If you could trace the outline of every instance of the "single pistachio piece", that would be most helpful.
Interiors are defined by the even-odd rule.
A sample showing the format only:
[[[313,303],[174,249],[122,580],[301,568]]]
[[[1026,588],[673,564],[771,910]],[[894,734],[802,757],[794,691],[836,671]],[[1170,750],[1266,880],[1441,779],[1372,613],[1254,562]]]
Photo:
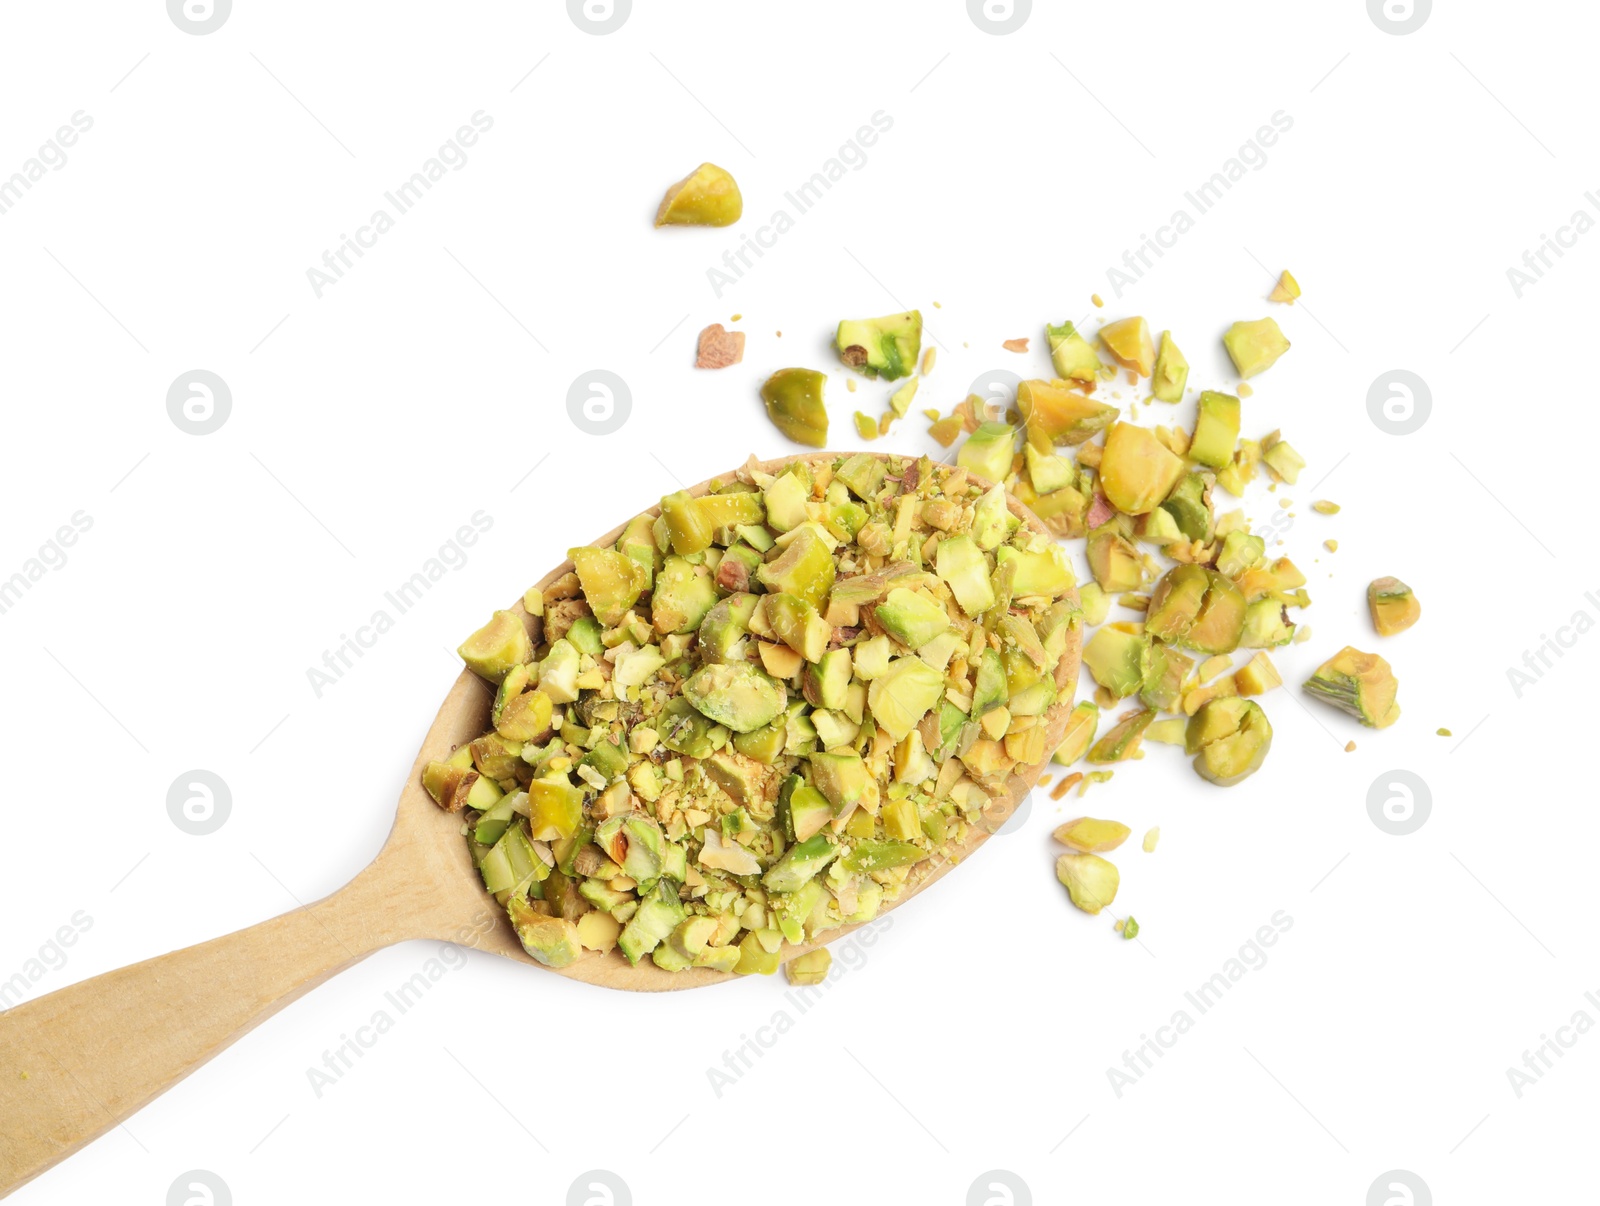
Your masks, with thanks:
[[[1108,689],[1118,699],[1125,698],[1139,691],[1144,681],[1146,659],[1151,647],[1147,637],[1126,632],[1112,626],[1099,628],[1085,645],[1082,654],[1082,662],[1097,684]]]
[[[1053,755],[1053,761],[1064,766],[1070,766],[1085,756],[1094,740],[1098,726],[1099,706],[1091,701],[1081,701],[1075,705],[1068,717],[1063,739]]]
[[[1086,555],[1093,577],[1102,590],[1110,594],[1117,594],[1136,589],[1144,584],[1144,571],[1139,552],[1114,523],[1108,523],[1090,532],[1086,544]]]
[[[1077,331],[1073,323],[1069,321],[1057,326],[1047,325],[1046,331],[1054,368],[1059,378],[1087,383],[1091,388],[1098,382],[1101,363],[1091,344]]]
[[[1340,505],[1328,500],[1318,500],[1313,503],[1313,509],[1321,514],[1328,515],[1334,515],[1339,513],[1341,509]]]
[[[1269,296],[1269,301],[1292,305],[1301,295],[1301,289],[1297,281],[1290,271],[1284,269]]]
[[[901,657],[893,660],[883,675],[873,679],[868,689],[868,706],[875,721],[897,742],[905,739],[945,694],[944,676],[918,657]]]
[[[784,707],[786,700],[784,688],[748,662],[733,664],[709,664],[697,671],[683,683],[683,695],[703,715],[737,733],[747,733],[768,725]]]
[[[1073,904],[1085,913],[1096,914],[1114,901],[1120,882],[1120,875],[1115,865],[1094,854],[1075,853],[1061,855],[1056,862],[1056,876],[1066,889]]]
[[[831,969],[832,957],[830,952],[825,946],[795,957],[785,965],[786,976],[791,984],[797,986],[813,986],[823,983]]]
[[[1249,379],[1270,368],[1290,346],[1274,319],[1269,317],[1258,320],[1235,322],[1224,335],[1223,342],[1241,379]]]
[[[1087,817],[1081,817],[1058,827],[1053,833],[1054,839],[1082,853],[1102,853],[1114,850],[1124,842],[1131,832],[1130,828],[1118,822]]]
[[[639,598],[649,582],[645,569],[635,560],[611,549],[588,547],[569,548],[568,554],[581,583],[584,596],[600,623],[608,627],[615,627]]]
[[[1105,621],[1110,605],[1110,597],[1097,582],[1078,586],[1079,602],[1085,624],[1090,627],[1096,627]]]
[[[1064,380],[1049,382],[1039,379],[1021,381],[1017,389],[1018,411],[1024,421],[1029,445],[1047,454],[1055,444],[1080,445],[1108,426],[1119,415],[1118,407],[1097,402]]]
[[[786,436],[795,442],[820,448],[827,443],[828,422],[824,399],[825,375],[816,369],[786,368],[773,373],[762,386],[761,395],[770,420]]]
[[[1147,831],[1142,840],[1142,847],[1145,853],[1153,853],[1157,847],[1160,837],[1160,827],[1153,827]]]
[[[743,214],[742,196],[735,180],[726,170],[710,163],[704,163],[668,189],[658,209],[655,224],[658,228],[666,225],[725,227],[736,223]]]
[[[1380,636],[1394,635],[1411,627],[1421,616],[1420,604],[1409,586],[1396,578],[1387,575],[1370,582],[1367,593],[1368,605],[1374,627]]]
[[[922,316],[918,310],[874,319],[840,321],[836,336],[836,346],[843,363],[868,377],[892,381],[908,376],[916,369],[921,350]]]
[[[1172,339],[1170,331],[1163,331],[1151,385],[1153,395],[1160,401],[1174,404],[1181,401],[1185,390],[1190,367],[1188,361]]]
[[[974,431],[958,453],[957,464],[974,475],[993,483],[1002,483],[1010,472],[1015,452],[1015,429],[1001,422],[984,422]]]
[[[485,679],[498,683],[516,666],[527,663],[532,657],[532,645],[521,617],[513,611],[496,611],[490,621],[466,640],[457,651],[468,667]]]
[[[1365,726],[1379,729],[1389,727],[1399,718],[1400,708],[1396,700],[1398,684],[1389,665],[1382,657],[1347,646],[1323,664],[1303,686],[1308,693],[1350,714]]]
[[[895,418],[904,418],[917,394],[920,382],[918,378],[911,378],[891,395],[890,406]],[[937,349],[929,348],[930,354]]]
[[[1158,509],[1171,517],[1181,539],[1191,542],[1207,543],[1213,538],[1215,521],[1211,501],[1211,475],[1193,473],[1182,476]],[[1158,512],[1152,512],[1143,518],[1148,519]]]
[[[1272,729],[1262,709],[1252,701],[1232,696],[1211,700],[1198,709],[1190,719],[1186,733],[1186,752],[1195,755],[1193,766],[1199,776],[1218,786],[1232,786],[1253,774],[1263,763],[1271,745]]]
[[[1248,663],[1234,674],[1234,680],[1237,691],[1242,696],[1260,695],[1282,685],[1282,677],[1266,652],[1257,652]]]
[[[1185,742],[1187,719],[1175,717],[1154,722],[1146,730],[1144,739],[1161,744],[1182,746]]]
[[[1148,322],[1142,317],[1133,317],[1108,323],[1099,330],[1099,339],[1119,365],[1136,373],[1141,377],[1150,377],[1155,367],[1155,353]]]
[[[1128,515],[1141,515],[1154,509],[1168,496],[1185,471],[1184,461],[1169,450],[1147,429],[1118,421],[1109,428],[1100,464],[1100,481],[1107,498],[1116,509]]]
[[[553,968],[561,968],[569,966],[581,957],[583,946],[578,928],[574,923],[559,917],[545,915],[535,910],[532,903],[519,896],[512,896],[507,903],[508,915],[515,931],[526,952],[540,963]]]
[[[1148,710],[1139,710],[1122,717],[1093,747],[1086,758],[1090,763],[1105,764],[1129,760],[1143,756],[1138,752],[1142,737],[1155,718],[1155,712]]]
[[[1190,459],[1217,469],[1225,468],[1233,462],[1241,424],[1241,406],[1239,397],[1215,391],[1202,391],[1198,404],[1196,426],[1187,452]]]
[[[854,413],[853,419],[858,437],[865,441],[871,441],[879,438],[879,430],[877,422],[870,416],[857,409]]]
[[[1140,931],[1140,925],[1131,914],[1120,925],[1120,933],[1124,940],[1131,940],[1136,938]]]

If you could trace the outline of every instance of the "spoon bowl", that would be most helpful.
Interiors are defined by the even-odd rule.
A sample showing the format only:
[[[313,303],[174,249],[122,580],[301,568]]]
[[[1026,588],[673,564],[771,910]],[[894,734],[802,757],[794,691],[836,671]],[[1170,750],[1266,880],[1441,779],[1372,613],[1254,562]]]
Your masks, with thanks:
[[[380,949],[411,938],[454,942],[605,988],[649,992],[698,988],[738,977],[706,968],[667,973],[648,959],[631,966],[618,950],[590,953],[564,969],[549,969],[526,954],[499,904],[485,890],[460,831],[461,817],[438,808],[421,784],[422,769],[489,730],[493,689],[470,670],[463,670],[438,711],[402,790],[393,829],[376,859],[343,888],[318,902],[244,930],[81,982],[0,1013],[0,1196],[6,1195],[115,1126],[305,992]],[[1013,813],[1048,761],[1017,767],[963,842],[943,862],[917,864],[902,894],[883,909],[900,908],[967,858]],[[1081,632],[1074,626],[1055,674],[1061,698],[1045,715],[1049,751],[1062,739],[1078,675]],[[1034,513],[1008,495],[1010,509],[1030,530],[1050,534]],[[764,462],[758,468],[771,473],[798,460],[814,462],[842,454],[821,453]],[[543,590],[574,568],[567,560],[536,585]],[[591,543],[610,547],[625,530],[621,525]],[[785,960],[825,943],[784,948]],[[827,943],[843,937],[857,926],[828,930]],[[541,624],[518,604],[516,609],[530,626]],[[688,491],[697,497],[708,492],[709,480]]]

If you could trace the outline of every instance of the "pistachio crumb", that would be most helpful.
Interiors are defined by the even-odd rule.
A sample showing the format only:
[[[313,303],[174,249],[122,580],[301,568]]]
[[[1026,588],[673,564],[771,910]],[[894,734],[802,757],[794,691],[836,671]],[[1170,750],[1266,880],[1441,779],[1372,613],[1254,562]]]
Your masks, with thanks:
[[[1136,919],[1130,914],[1118,928],[1124,940],[1136,939],[1140,931],[1140,926]]]
[[[1453,735],[1451,730],[1449,728],[1441,727],[1437,729],[1437,735],[1443,737],[1449,737]]]
[[[1144,836],[1142,842],[1142,847],[1145,853],[1152,853],[1155,851],[1160,838],[1161,831],[1159,825],[1148,830]]]
[[[851,377],[846,379],[846,387],[848,391],[854,393],[857,389],[857,383],[855,378]]]
[[[1340,505],[1328,500],[1319,500],[1313,503],[1313,509],[1319,513],[1326,515],[1334,515],[1339,513],[1341,509]]]
[[[1324,547],[1330,552],[1337,552],[1340,543],[1335,539],[1329,539],[1324,541]]]
[[[1093,784],[1109,782],[1114,776],[1114,771],[1093,771],[1085,775],[1077,793],[1080,799],[1085,794],[1089,786]]]
[[[1103,300],[1098,293],[1096,293],[1091,295],[1091,300],[1094,306],[1098,308],[1103,308],[1104,304]]]
[[[1354,752],[1356,748],[1356,741],[1350,740],[1345,747],[1345,752]]]
[[[1015,338],[1006,340],[1001,345],[1006,350],[1015,353],[1026,353],[1029,348],[1029,338]]]
[[[930,376],[936,364],[937,354],[937,348],[931,347],[925,351],[920,374],[924,377]]]
[[[1248,398],[1253,396],[1253,389],[1247,382],[1240,382],[1237,387],[1237,393],[1240,398]]]

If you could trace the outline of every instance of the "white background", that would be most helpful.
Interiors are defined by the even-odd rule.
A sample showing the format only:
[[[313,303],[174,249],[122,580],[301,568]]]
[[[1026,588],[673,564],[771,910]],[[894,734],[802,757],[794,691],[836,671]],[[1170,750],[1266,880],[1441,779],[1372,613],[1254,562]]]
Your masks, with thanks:
[[[1008,37],[980,31],[961,3],[640,3],[617,33],[586,34],[555,1],[447,6],[242,0],[215,34],[181,33],[157,2],[8,5],[0,51],[0,177],[18,169],[79,109],[94,126],[0,221],[0,394],[5,410],[0,577],[10,576],[80,508],[94,526],[0,622],[8,785],[0,831],[0,979],[12,975],[80,909],[93,923],[30,995],[238,928],[335,890],[375,854],[418,741],[455,674],[457,641],[564,555],[669,489],[789,447],[763,419],[756,386],[785,364],[830,368],[831,448],[852,448],[854,405],[881,412],[885,387],[849,394],[827,343],[836,319],[920,306],[941,358],[918,403],[949,409],[989,369],[1042,374],[1044,322],[1142,313],[1187,349],[1194,387],[1233,385],[1218,339],[1230,321],[1274,313],[1294,345],[1245,406],[1247,436],[1281,427],[1309,459],[1283,549],[1309,571],[1314,639],[1279,659],[1292,684],[1346,642],[1372,648],[1362,589],[1380,573],[1409,580],[1425,605],[1420,626],[1381,645],[1401,680],[1401,723],[1374,734],[1287,689],[1264,700],[1278,736],[1262,773],[1226,792],[1196,780],[1177,751],[1155,746],[1081,806],[1165,834],[1157,854],[1117,854],[1141,944],[1070,908],[1052,874],[1051,827],[1079,811],[1036,794],[1030,819],[884,928],[867,959],[802,1018],[773,979],[666,997],[619,996],[474,953],[318,1098],[306,1075],[437,950],[413,943],[379,954],[292,1007],[15,1200],[161,1203],[179,1172],[211,1169],[245,1202],[453,1199],[562,1202],[579,1172],[614,1169],[641,1203],[718,1199],[960,1202],[983,1170],[1010,1169],[1040,1202],[1360,1203],[1385,1169],[1411,1169],[1445,1202],[1570,1201],[1592,1139],[1599,1037],[1585,1037],[1519,1100],[1505,1073],[1600,990],[1593,929],[1591,753],[1573,721],[1592,701],[1596,639],[1585,637],[1518,699],[1506,671],[1600,591],[1592,554],[1594,238],[1583,239],[1518,299],[1505,273],[1598,187],[1589,90],[1596,17],[1573,4],[1443,4],[1410,36],[1380,31],[1361,2],[1045,4]],[[480,109],[495,123],[454,171],[319,300],[305,273]],[[471,555],[318,699],[305,673],[482,508],[495,524]],[[881,109],[894,127],[741,281],[717,297],[705,273]],[[1293,927],[1137,1084],[1116,1096],[1106,1074],[1281,909]],[[1293,128],[1120,299],[1106,274],[1280,110]],[[748,216],[734,231],[652,230],[663,187],[708,158],[738,175]],[[180,833],[165,813],[168,785],[198,767],[231,785],[232,816],[207,838]],[[595,367],[627,380],[633,411],[616,435],[588,436],[567,418],[568,384]],[[168,384],[193,367],[226,379],[234,409],[214,435],[187,435],[165,413]],[[1425,378],[1434,408],[1415,435],[1387,435],[1367,416],[1368,385],[1394,367]],[[1424,778],[1433,814],[1411,837],[1387,835],[1367,815],[1368,788],[1397,768]],[[695,332],[737,312],[750,339],[744,365],[715,375],[691,369]],[[705,1070],[781,1010],[797,1021],[735,1085],[714,1093]],[[1271,274],[1288,265],[1305,286],[1304,306],[1268,307]],[[877,447],[933,449],[915,415]]]

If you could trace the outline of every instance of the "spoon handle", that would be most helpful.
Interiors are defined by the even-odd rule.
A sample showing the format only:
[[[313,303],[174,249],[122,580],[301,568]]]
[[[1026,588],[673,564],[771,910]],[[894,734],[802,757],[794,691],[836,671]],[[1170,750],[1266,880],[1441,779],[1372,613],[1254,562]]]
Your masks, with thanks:
[[[8,1194],[124,1120],[289,1003],[343,969],[401,939],[429,934],[423,903],[388,883],[380,859],[344,888],[321,901],[238,932],[95,977],[0,1013],[0,1198]]]

